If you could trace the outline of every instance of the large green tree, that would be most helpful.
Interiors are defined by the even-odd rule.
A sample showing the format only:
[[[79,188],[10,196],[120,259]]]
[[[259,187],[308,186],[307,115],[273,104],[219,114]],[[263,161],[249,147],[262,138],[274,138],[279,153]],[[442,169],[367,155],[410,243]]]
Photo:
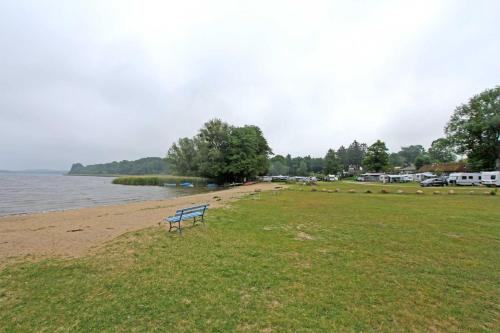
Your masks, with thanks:
[[[358,168],[363,165],[362,164],[365,156],[366,150],[366,144],[360,143],[355,140],[349,145],[349,146],[346,151],[347,158],[347,162],[348,166],[354,166],[352,167]]]
[[[425,148],[421,145],[412,145],[405,147],[401,147],[401,149],[398,153],[402,158],[405,166],[408,166],[412,164],[415,164],[416,158],[421,155],[425,154]]]
[[[384,142],[380,140],[378,140],[367,149],[365,158],[363,163],[365,167],[368,171],[379,172],[383,171],[387,169],[389,164],[389,156],[387,152],[388,150]]]
[[[342,170],[347,170],[349,165],[348,164],[347,151],[346,149],[342,144],[338,149],[336,153],[336,154],[341,166],[342,166]]]
[[[201,176],[217,180],[221,182],[240,181],[247,179],[252,179],[267,172],[269,165],[269,156],[272,152],[260,129],[255,126],[232,127],[218,119],[214,119],[204,124],[197,135],[192,139],[184,138],[173,144],[168,152],[167,158],[176,174]]]
[[[214,119],[205,123],[203,127],[199,130],[199,134],[194,138],[198,154],[198,165],[199,175],[204,177],[216,179],[220,177],[224,172],[226,161],[225,161],[229,146],[229,140],[233,127],[219,119]]]
[[[268,171],[269,163],[268,158],[272,151],[262,133],[260,129],[256,126],[245,126],[241,127],[236,127],[232,129],[229,137],[228,148],[226,158],[225,171],[223,174],[224,180],[229,180],[244,181],[247,179],[253,179],[257,176],[263,175]]]
[[[415,166],[417,170],[421,168],[422,166],[433,163],[431,157],[427,154],[423,154],[418,156],[417,157],[415,160]]]
[[[324,158],[324,173],[328,175],[329,174],[333,174],[335,175],[339,173],[342,169],[341,163],[340,162],[337,157],[335,152],[333,149],[329,149]]]
[[[430,148],[428,150],[428,154],[432,162],[445,163],[451,162],[455,161],[456,157],[450,144],[448,140],[444,138],[440,138],[433,141]]]
[[[167,160],[171,166],[174,172],[180,174],[188,176],[193,175],[197,175],[199,170],[198,163],[197,159],[198,155],[197,149],[194,140],[189,138],[182,138],[178,140],[178,142],[173,144],[168,151],[167,156]]]
[[[449,142],[453,145],[457,153],[467,155],[468,163],[471,169],[476,170],[489,170],[493,169],[500,170],[500,85],[494,88],[486,90],[479,94],[472,97],[468,102],[457,107],[452,116],[445,129]]]

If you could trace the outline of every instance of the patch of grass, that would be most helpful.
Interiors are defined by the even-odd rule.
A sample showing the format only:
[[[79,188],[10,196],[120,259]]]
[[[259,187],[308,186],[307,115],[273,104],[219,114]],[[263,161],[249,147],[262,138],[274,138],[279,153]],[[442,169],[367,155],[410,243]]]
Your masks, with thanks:
[[[370,187],[371,195],[363,193],[369,188],[350,184],[320,184],[326,188],[341,188],[341,193],[319,191],[311,192],[310,187],[295,186],[278,194],[262,193],[260,200],[243,199],[226,208],[208,211],[207,225],[184,229],[183,235],[168,233],[162,228],[152,228],[122,236],[97,255],[68,260],[55,260],[11,265],[0,272],[0,331],[145,331],[202,332],[347,331],[498,331],[500,326],[500,199],[496,196],[446,195],[434,196],[431,189],[424,189],[426,195],[415,195],[416,187],[404,186],[405,195],[397,194],[398,186],[386,194],[380,193],[381,187]],[[347,193],[349,188],[355,188],[357,193]]]

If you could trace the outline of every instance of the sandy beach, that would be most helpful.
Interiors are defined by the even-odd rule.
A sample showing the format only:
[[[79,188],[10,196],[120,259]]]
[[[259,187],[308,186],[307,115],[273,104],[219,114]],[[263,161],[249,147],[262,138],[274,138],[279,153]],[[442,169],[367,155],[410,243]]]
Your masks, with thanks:
[[[177,209],[200,203],[209,203],[212,208],[220,207],[245,195],[259,189],[263,191],[275,189],[276,184],[264,183],[247,186],[242,186],[220,191],[193,195],[166,200],[142,202],[110,206],[102,206],[63,211],[10,216],[0,218],[0,267],[10,261],[25,257],[37,258],[44,257],[76,257],[81,256],[101,247],[107,242],[124,233],[158,225],[166,216],[173,215]],[[161,227],[166,231],[165,226]]]

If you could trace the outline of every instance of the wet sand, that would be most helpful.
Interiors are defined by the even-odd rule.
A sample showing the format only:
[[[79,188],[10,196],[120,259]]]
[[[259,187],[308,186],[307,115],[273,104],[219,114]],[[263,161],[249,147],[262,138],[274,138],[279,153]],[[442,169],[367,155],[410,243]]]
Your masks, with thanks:
[[[263,191],[275,189],[276,184],[264,183],[247,186],[242,186],[215,192],[205,193],[165,200],[142,202],[110,206],[102,206],[63,211],[10,216],[0,218],[0,266],[14,260],[26,257],[34,258],[55,257],[79,257],[87,254],[92,250],[100,248],[107,242],[124,233],[158,225],[166,216],[173,215],[177,209],[201,203],[209,203],[211,208],[219,207],[259,189]]]

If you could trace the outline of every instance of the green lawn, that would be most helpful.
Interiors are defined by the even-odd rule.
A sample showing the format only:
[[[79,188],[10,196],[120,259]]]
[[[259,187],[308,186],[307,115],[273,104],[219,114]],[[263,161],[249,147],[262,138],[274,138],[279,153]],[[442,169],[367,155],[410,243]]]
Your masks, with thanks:
[[[207,225],[185,229],[182,236],[155,227],[122,236],[99,254],[78,259],[54,260],[11,265],[0,272],[0,330],[5,331],[186,331],[247,332],[408,331],[499,332],[500,325],[500,196],[484,195],[485,189],[475,189],[476,195],[467,194],[470,189],[455,189],[457,193],[434,195],[435,189],[426,189],[424,195],[416,195],[416,185],[385,185],[391,194],[378,193],[382,187],[362,184],[333,183],[318,185],[313,193],[310,186],[293,186],[279,194],[262,193],[260,200],[244,199],[225,209],[209,210]],[[320,191],[339,188],[340,194]],[[406,194],[395,194],[397,189],[403,189]],[[347,193],[347,189],[356,189],[358,193]],[[368,188],[374,193],[363,193]]]

